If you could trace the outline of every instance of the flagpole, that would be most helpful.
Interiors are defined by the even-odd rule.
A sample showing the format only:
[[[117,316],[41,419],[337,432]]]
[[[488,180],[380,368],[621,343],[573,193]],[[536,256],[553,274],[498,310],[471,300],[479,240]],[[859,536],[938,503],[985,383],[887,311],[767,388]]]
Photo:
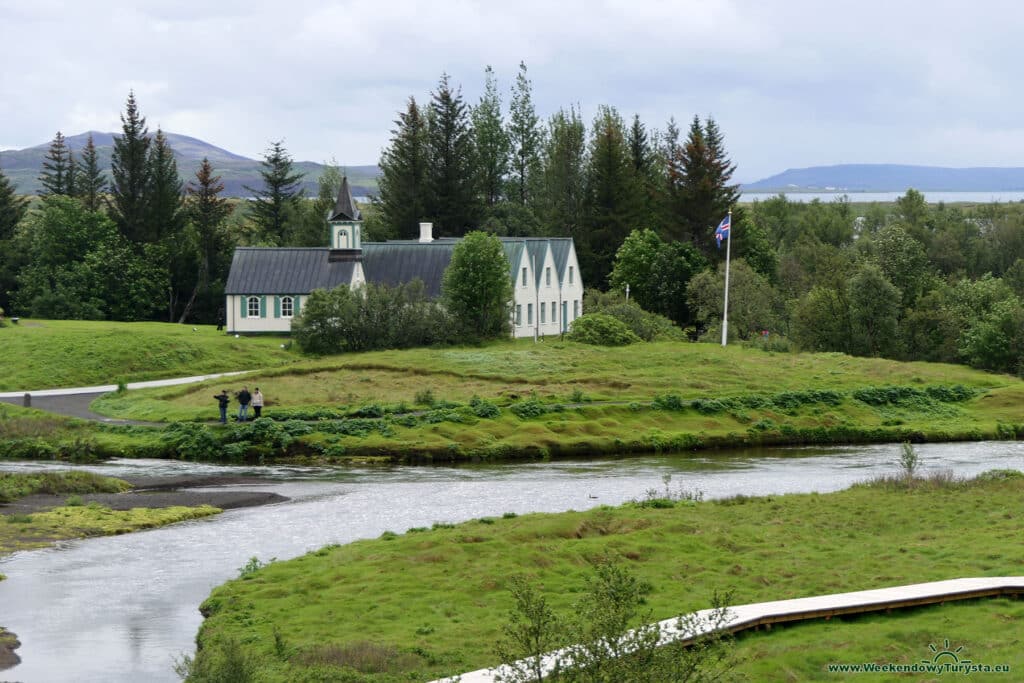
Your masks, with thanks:
[[[727,248],[727,253],[725,275],[725,285],[721,344],[724,348],[727,344],[728,313],[729,291],[730,258],[731,244],[731,209],[728,213],[729,227],[728,235],[726,236]]]

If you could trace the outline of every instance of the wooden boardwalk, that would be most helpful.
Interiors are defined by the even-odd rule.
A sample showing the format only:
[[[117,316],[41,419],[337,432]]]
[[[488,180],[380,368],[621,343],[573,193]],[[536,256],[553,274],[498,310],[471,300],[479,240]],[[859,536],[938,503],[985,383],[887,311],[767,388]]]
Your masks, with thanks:
[[[728,607],[722,629],[734,633],[778,623],[823,618],[827,619],[837,615],[858,614],[987,597],[1024,595],[1024,576],[1010,577],[984,577],[956,579],[845,593],[740,605]],[[662,634],[662,644],[679,641],[686,643],[714,629],[712,610],[702,610],[682,617],[682,622],[688,627],[681,631],[677,628],[680,618],[666,619],[658,624]],[[494,683],[501,672],[501,667],[479,670],[435,681],[432,683]],[[544,672],[550,672],[557,661],[564,660],[568,652],[567,648],[544,656]]]

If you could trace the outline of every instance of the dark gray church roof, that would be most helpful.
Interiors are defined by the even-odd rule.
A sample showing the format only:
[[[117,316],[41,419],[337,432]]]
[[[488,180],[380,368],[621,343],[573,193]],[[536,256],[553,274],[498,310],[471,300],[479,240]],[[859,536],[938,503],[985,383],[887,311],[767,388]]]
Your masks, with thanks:
[[[331,289],[341,284],[347,285],[351,283],[355,263],[351,260],[333,262],[329,260],[330,250],[326,248],[252,248],[240,247],[235,250],[229,276],[225,288],[225,294],[306,294],[316,289]]]
[[[366,242],[362,243],[364,275],[369,282],[391,285],[409,282],[417,278],[423,281],[427,297],[438,297],[441,293],[441,284],[444,272],[451,260],[453,250],[459,241],[443,239],[427,243],[412,241]]]
[[[361,219],[360,213],[355,206],[346,175],[342,181],[336,203],[333,211],[327,221],[357,221]]]

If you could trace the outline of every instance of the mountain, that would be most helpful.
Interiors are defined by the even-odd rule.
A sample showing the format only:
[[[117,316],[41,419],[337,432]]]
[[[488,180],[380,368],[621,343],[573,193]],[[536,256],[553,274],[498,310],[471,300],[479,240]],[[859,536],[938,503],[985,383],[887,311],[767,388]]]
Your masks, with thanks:
[[[1024,168],[1010,167],[947,168],[943,167],[885,164],[845,164],[832,166],[820,166],[787,170],[782,173],[742,186],[742,192],[902,192],[910,188],[922,191],[1024,191]]]
[[[225,186],[223,197],[245,197],[253,195],[243,187],[262,188],[261,161],[238,155],[193,137],[165,132],[174,153],[182,180],[186,183],[193,179],[204,157],[208,158]],[[50,141],[24,149],[0,151],[0,167],[20,194],[37,194],[42,187],[38,179],[45,156],[50,146]],[[342,167],[347,174],[354,196],[376,195],[380,170],[376,165]],[[314,162],[303,161],[294,163],[294,170],[305,174],[302,186],[307,196],[315,196],[317,192],[317,181],[326,166]],[[101,168],[107,169],[109,179],[114,134],[91,131]],[[90,132],[66,137],[66,143],[78,158],[87,141]]]

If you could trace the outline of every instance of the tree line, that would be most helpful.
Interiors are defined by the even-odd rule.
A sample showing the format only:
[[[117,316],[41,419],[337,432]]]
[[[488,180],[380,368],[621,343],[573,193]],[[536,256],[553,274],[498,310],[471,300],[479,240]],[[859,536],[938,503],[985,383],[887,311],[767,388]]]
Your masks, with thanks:
[[[412,95],[394,123],[390,141],[380,158],[379,200],[366,229],[373,237],[416,238],[420,221],[431,221],[442,236],[462,236],[474,228],[509,236],[573,236],[585,281],[597,287],[607,287],[616,251],[635,227],[651,228],[664,240],[686,244],[707,257],[712,257],[711,229],[739,198],[738,186],[730,182],[735,167],[725,151],[723,134],[714,119],[694,117],[684,135],[673,118],[662,132],[650,128],[635,115],[629,124],[613,106],[601,105],[588,131],[577,107],[563,108],[543,122],[536,111],[526,65],[521,63],[505,109],[493,69],[486,67],[484,91],[476,105],[469,105],[445,73],[423,106]]]
[[[181,180],[172,147],[162,129],[151,134],[133,93],[129,94],[123,115],[121,135],[115,136],[109,177],[99,165],[92,135],[77,158],[59,130],[46,153],[39,176],[43,188],[39,202],[15,195],[9,180],[0,173],[0,309],[34,317],[215,323],[223,320],[224,288],[234,248],[239,245],[288,246],[322,246],[327,244],[326,212],[332,207],[341,181],[340,168],[329,166],[320,179],[318,196],[306,199],[298,188],[302,176],[292,170],[292,160],[281,142],[270,143],[261,167],[262,187],[251,189],[253,201],[236,203],[220,196],[224,186],[207,158],[187,184]]]

